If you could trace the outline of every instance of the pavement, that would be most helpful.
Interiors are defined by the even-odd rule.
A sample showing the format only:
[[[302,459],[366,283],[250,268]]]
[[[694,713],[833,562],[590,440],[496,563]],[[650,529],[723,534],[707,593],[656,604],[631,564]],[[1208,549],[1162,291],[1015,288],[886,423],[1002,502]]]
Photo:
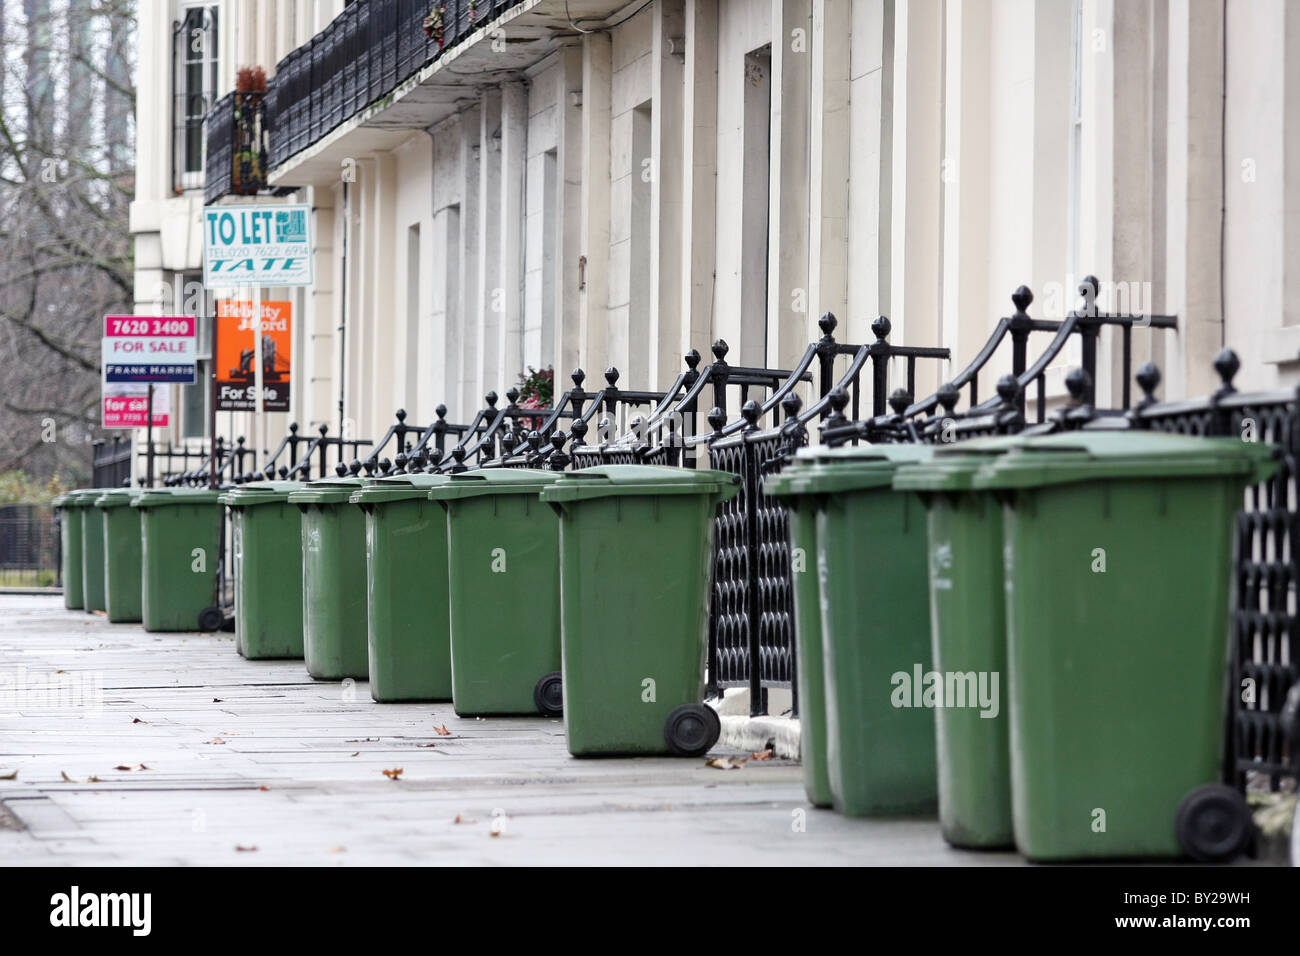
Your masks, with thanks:
[[[365,685],[313,681],[300,661],[250,662],[237,655],[230,635],[148,634],[138,625],[111,625],[103,615],[65,610],[60,596],[3,593],[0,597],[0,861],[8,865],[280,865],[832,864],[979,865],[1016,863],[1015,854],[961,852],[947,847],[934,820],[855,820],[808,806],[795,761],[746,759],[737,769],[716,769],[703,758],[576,759],[567,754],[561,721],[536,718],[459,719],[449,704],[376,704]],[[720,748],[710,755],[744,758],[749,754]]]

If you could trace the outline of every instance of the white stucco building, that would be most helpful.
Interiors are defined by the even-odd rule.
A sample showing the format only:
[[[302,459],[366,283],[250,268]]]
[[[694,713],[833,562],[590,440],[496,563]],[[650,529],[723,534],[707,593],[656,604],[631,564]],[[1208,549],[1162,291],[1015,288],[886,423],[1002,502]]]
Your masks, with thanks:
[[[1164,371],[1163,397],[1202,395],[1218,385],[1210,361],[1224,344],[1240,353],[1240,389],[1294,385],[1300,340],[1300,155],[1300,8],[1281,0],[529,0],[511,4],[376,101],[314,131],[300,148],[274,150],[269,185],[314,207],[316,286],[263,292],[267,299],[292,299],[295,309],[293,411],[270,422],[272,441],[288,419],[337,428],[340,373],[349,428],[378,436],[399,406],[424,425],[443,401],[452,420],[468,420],[489,388],[503,393],[527,367],[554,366],[560,388],[571,368],[620,368],[624,387],[664,388],[680,370],[682,352],[725,338],[732,363],[789,367],[817,333],[816,317],[834,311],[841,342],[868,343],[873,318],[889,315],[896,344],[948,346],[954,359],[946,368],[922,367],[917,390],[928,393],[975,355],[1021,282],[1035,290],[1034,316],[1061,319],[1080,277],[1091,272],[1123,293],[1121,308],[1178,315],[1178,333],[1135,332],[1135,362],[1153,358]],[[342,0],[140,0],[137,200],[132,207],[138,312],[166,310],[158,290],[200,272],[204,161],[192,118],[232,87],[238,66],[275,67],[345,13]],[[1109,404],[1119,395],[1117,345],[1103,333],[1097,395]],[[176,434],[202,435],[202,394],[179,394]],[[383,48],[356,42],[332,63],[382,62]],[[219,430],[251,434],[245,422],[222,420]],[[192,52],[196,28],[210,41]]]

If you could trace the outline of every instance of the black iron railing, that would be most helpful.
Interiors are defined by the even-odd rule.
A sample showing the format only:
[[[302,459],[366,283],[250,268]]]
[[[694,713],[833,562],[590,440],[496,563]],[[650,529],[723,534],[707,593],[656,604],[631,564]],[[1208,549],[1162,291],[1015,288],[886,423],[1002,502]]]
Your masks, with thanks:
[[[98,439],[93,442],[92,477],[92,487],[101,488],[115,488],[128,486],[130,479],[132,447],[130,439],[116,434],[111,440]]]
[[[279,61],[270,88],[270,164],[272,169],[325,136],[350,117],[384,99],[416,73],[484,25],[523,0],[358,0],[349,4],[323,31]]]
[[[227,195],[254,195],[267,188],[269,149],[267,94],[255,92],[232,92],[221,98],[208,113],[205,121],[207,142],[205,190],[205,204],[210,204]]]
[[[56,520],[48,507],[28,504],[0,506],[0,587],[51,587],[60,583],[60,535]]]

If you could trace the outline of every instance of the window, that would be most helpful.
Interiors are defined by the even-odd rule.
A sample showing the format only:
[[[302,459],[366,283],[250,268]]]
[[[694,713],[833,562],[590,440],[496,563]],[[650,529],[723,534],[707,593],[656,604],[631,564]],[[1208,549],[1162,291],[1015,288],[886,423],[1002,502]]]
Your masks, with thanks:
[[[218,83],[218,52],[217,7],[214,3],[182,6],[181,19],[174,24],[174,86],[173,183],[176,192],[203,187],[204,179],[205,145],[203,131],[203,120],[215,99]]]

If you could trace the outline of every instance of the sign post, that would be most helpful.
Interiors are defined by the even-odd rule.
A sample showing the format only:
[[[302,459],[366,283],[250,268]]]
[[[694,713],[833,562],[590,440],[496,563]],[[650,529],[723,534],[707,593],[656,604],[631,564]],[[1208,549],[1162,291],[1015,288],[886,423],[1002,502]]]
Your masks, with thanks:
[[[313,260],[311,252],[311,207],[305,204],[287,205],[257,205],[208,207],[204,211],[205,284],[208,288],[251,287],[254,332],[253,361],[255,432],[254,462],[257,469],[264,467],[263,457],[266,453],[264,375],[260,300],[262,286],[308,286],[313,284]],[[214,376],[214,408],[217,398],[217,380]]]

